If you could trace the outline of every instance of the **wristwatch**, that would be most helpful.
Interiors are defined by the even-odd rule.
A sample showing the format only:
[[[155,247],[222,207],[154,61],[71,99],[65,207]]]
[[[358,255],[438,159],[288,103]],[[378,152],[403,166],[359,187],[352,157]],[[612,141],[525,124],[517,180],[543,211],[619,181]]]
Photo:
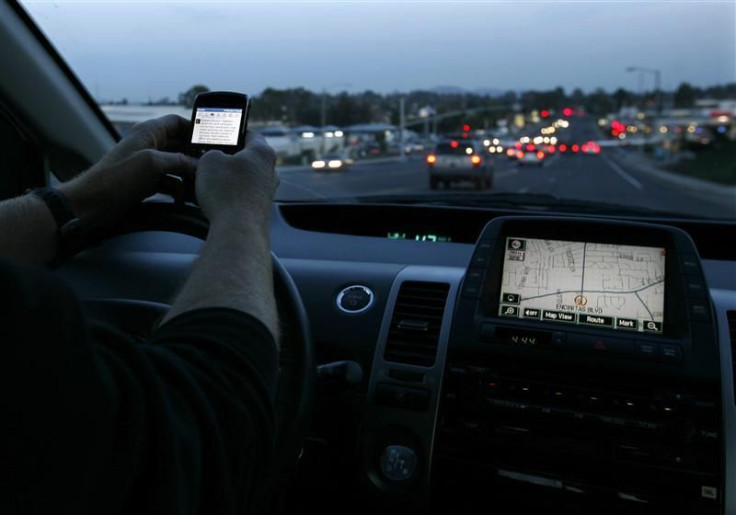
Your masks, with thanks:
[[[67,197],[57,189],[52,187],[42,187],[38,188],[30,189],[25,192],[40,199],[45,203],[52,215],[59,231],[60,235],[64,235],[74,223],[78,220]]]

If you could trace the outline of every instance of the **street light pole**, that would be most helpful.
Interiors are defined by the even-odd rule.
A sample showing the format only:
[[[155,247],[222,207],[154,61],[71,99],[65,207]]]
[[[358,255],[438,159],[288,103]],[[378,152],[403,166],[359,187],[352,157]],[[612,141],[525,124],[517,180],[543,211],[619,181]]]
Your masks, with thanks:
[[[626,72],[632,72],[649,73],[654,75],[655,83],[655,114],[653,118],[652,125],[653,137],[657,137],[658,128],[657,124],[661,114],[662,103],[661,82],[661,70],[643,67],[633,66],[626,67]]]
[[[406,159],[404,143],[405,119],[405,98],[401,96],[400,101],[400,126],[399,135],[400,157],[401,161],[405,161]]]

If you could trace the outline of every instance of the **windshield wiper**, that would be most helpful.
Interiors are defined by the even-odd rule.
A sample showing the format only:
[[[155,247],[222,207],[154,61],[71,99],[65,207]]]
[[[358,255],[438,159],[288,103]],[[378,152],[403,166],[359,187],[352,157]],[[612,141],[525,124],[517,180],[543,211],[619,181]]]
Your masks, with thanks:
[[[667,212],[644,207],[562,198],[551,194],[531,193],[514,193],[502,192],[482,195],[474,193],[428,194],[359,196],[356,200],[362,203],[383,203],[450,206],[519,209],[540,212],[553,212],[566,211],[590,214],[643,215],[652,216],[700,218],[689,214],[685,215],[681,213]]]

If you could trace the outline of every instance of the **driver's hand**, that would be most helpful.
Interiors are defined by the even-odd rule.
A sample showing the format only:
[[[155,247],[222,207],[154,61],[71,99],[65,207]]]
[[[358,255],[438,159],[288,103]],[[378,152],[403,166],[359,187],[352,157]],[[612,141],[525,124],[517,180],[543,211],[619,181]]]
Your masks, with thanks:
[[[267,229],[270,212],[270,208],[279,180],[274,168],[276,159],[274,151],[266,142],[265,138],[256,132],[247,131],[244,149],[233,155],[228,155],[216,150],[208,151],[199,159],[195,181],[195,192],[197,200],[205,216],[213,223],[233,216],[242,221],[251,221]]]
[[[185,146],[190,124],[188,120],[175,115],[168,115],[163,117],[146,121],[133,126],[128,135],[97,163],[88,170],[70,181],[61,185],[60,189],[69,199],[76,214],[81,218],[112,220],[122,217],[126,211],[147,197],[155,193],[165,175],[169,174],[192,180],[196,166],[196,160],[181,153]]]

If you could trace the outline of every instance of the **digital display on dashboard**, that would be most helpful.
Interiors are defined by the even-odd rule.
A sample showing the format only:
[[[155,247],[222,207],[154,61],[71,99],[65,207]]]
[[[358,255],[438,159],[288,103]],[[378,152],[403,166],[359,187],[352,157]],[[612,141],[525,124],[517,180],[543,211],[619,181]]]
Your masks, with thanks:
[[[505,242],[503,270],[500,292],[499,316],[506,318],[532,319],[561,324],[572,324],[636,332],[659,333],[663,332],[665,288],[665,249],[660,247],[633,246],[612,244],[538,239],[518,237],[508,237]]]

